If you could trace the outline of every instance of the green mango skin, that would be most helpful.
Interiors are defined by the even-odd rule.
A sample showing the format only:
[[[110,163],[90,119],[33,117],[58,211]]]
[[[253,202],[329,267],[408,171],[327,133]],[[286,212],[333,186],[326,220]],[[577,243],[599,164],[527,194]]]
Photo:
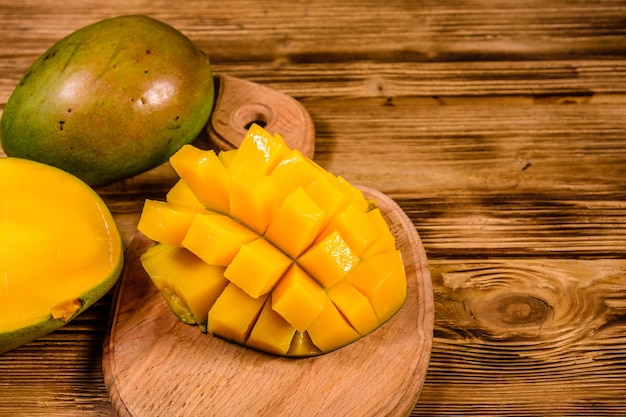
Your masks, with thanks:
[[[0,122],[0,144],[7,155],[31,159],[58,167],[73,174],[92,186],[104,184],[141,173],[163,163],[184,144],[192,142],[204,128],[212,111],[214,99],[214,84],[208,57],[180,32],[167,24],[146,16],[130,15],[99,21],[74,32],[59,41],[34,62],[19,82],[8,101]]]

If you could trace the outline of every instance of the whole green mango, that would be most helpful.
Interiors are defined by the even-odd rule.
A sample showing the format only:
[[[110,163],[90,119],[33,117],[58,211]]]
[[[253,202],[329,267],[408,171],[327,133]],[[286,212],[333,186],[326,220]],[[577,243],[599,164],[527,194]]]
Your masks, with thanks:
[[[208,121],[214,103],[214,85],[208,57],[194,45],[192,41],[173,27],[147,16],[131,15],[103,20],[77,30],[59,41],[34,62],[19,82],[6,104],[0,123],[0,144],[7,155],[36,160],[68,171],[93,186],[107,183],[137,174],[163,163],[181,146],[194,140]]]

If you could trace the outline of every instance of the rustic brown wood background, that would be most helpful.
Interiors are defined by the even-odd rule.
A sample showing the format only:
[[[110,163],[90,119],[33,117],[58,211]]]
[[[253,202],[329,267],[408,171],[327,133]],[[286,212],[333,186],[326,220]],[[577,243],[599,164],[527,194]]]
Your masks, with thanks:
[[[411,415],[551,416],[624,415],[626,403],[626,1],[610,0],[437,1],[433,0],[187,1],[1,0],[0,5],[0,109],[27,67],[56,40],[87,23],[121,14],[146,13],[179,28],[211,56],[214,72],[240,77],[274,88],[298,99],[312,115],[317,132],[315,160],[334,173],[389,194],[405,210],[421,236],[429,258],[435,295],[435,328],[431,362],[421,396]],[[103,381],[101,366],[102,345],[111,301],[110,294],[71,324],[53,334],[0,357],[0,416],[115,416]],[[167,170],[160,170],[98,189],[116,216],[127,244],[132,237],[144,197],[160,198],[172,182]]]

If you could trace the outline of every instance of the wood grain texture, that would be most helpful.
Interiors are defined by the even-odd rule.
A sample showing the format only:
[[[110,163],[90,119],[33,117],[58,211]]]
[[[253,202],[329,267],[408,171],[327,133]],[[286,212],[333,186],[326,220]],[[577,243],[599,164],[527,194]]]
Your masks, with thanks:
[[[626,2],[622,0],[572,1],[401,0],[213,1],[184,1],[184,7],[171,7],[169,1],[114,0],[104,3],[94,1],[0,0],[0,110],[28,65],[53,42],[77,28],[103,18],[128,13],[147,13],[178,27],[209,53],[215,71],[260,83],[297,98],[312,115],[317,135],[315,157],[322,166],[353,181],[382,191],[397,200],[418,230],[430,261],[435,300],[435,335],[427,378],[412,416],[622,416],[626,407],[626,337],[626,181],[626,123]],[[102,343],[111,299],[110,295],[61,331],[0,356],[0,416],[114,416],[100,367]],[[145,174],[98,189],[113,210],[127,244],[131,242],[144,197],[161,198],[174,180],[169,167],[164,166]]]

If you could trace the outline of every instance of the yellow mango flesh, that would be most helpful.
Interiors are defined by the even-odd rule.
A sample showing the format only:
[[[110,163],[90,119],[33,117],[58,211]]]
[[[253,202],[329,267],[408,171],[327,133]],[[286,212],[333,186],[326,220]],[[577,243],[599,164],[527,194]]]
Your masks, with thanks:
[[[182,246],[182,242],[197,213],[197,210],[185,206],[152,200],[146,200],[144,204],[143,211],[144,215],[141,217],[137,227],[145,235],[156,241],[173,246]]]
[[[144,267],[176,315],[180,318],[225,339],[269,353],[288,356],[308,356],[322,354],[339,348],[366,335],[388,320],[400,309],[406,297],[406,278],[402,261],[393,236],[375,202],[366,199],[360,191],[343,178],[334,176],[296,150],[289,149],[280,135],[273,136],[257,125],[252,125],[238,149],[220,152],[206,151],[187,145],[171,158],[172,165],[181,178],[167,194],[165,203],[147,202],[141,216],[139,230],[158,243],[141,258]],[[203,295],[204,281],[197,263],[204,263],[220,273],[219,286]],[[171,254],[181,251],[194,261],[185,267],[185,262],[171,262]]]
[[[222,266],[228,266],[239,251],[241,246],[258,238],[258,236],[244,226],[229,217],[216,213],[198,213],[187,230],[182,245],[202,259],[207,263]]]
[[[313,321],[321,312],[325,307],[327,295],[323,288],[308,274],[301,269],[297,264],[293,264],[272,292],[272,308],[277,312],[296,329],[301,332],[305,332]]]
[[[234,284],[230,283],[227,286],[209,311],[208,316],[208,331],[241,344],[245,344],[249,334],[259,315],[268,296],[257,298],[251,297]]]
[[[158,244],[149,248],[141,257],[142,265],[151,277],[152,281],[159,290],[169,295],[166,299],[170,307],[186,324],[201,324],[205,322],[209,310],[228,283],[224,276],[225,267],[209,264],[205,262],[187,250],[182,248],[165,244]]]
[[[345,279],[332,287],[328,289],[328,295],[330,299],[341,313],[352,326],[356,330],[362,334],[367,334],[371,329],[376,327],[378,323],[378,318],[368,298]]]
[[[205,208],[204,206],[193,193],[185,181],[179,180],[168,192],[166,195],[166,202],[179,205],[186,206],[194,208],[198,210],[202,210]]]
[[[231,171],[229,200],[230,204],[230,214],[261,235],[264,234],[277,209],[276,187],[271,177],[264,175],[255,173],[254,171],[244,168]]]
[[[239,147],[232,157],[228,169],[230,171],[244,169],[248,170],[260,175],[268,175],[284,158],[288,156],[291,152],[284,140],[278,135],[272,136],[257,124],[253,124],[249,129]]]
[[[278,189],[278,197],[281,201],[296,188],[301,187],[305,184],[309,184],[313,178],[323,171],[321,167],[308,158],[303,155],[300,150],[292,150],[283,160],[279,162],[269,175],[274,181]]]
[[[296,330],[278,313],[273,309],[271,304],[266,301],[262,310],[251,331],[249,336],[246,340],[246,344],[257,349],[269,352],[283,355],[290,349]]]
[[[399,251],[392,251],[370,257],[364,260],[348,275],[346,279],[350,283],[366,296],[369,300],[375,312],[379,319],[387,317],[395,312],[397,308],[397,304],[403,301],[406,297],[406,280],[401,255]]]
[[[271,290],[282,277],[289,267],[292,261],[284,254],[274,246],[264,239],[260,237],[258,239],[242,246],[224,272],[225,277],[231,282],[235,284],[246,292],[251,297],[256,298],[268,294]]]
[[[204,151],[189,145],[185,145],[170,158],[170,163],[179,174],[192,192],[200,202],[207,208],[220,212],[227,212],[229,207],[228,193],[229,187],[226,169],[215,153],[212,151]]]
[[[324,308],[307,330],[307,332],[311,339],[313,344],[324,352],[332,351],[358,339],[361,335],[353,328],[332,302],[331,302],[326,304]]]
[[[92,189],[72,175],[53,167],[24,159],[6,157],[0,159],[0,270],[2,274],[0,281],[0,352],[14,348],[56,329],[91,305],[111,288],[119,276],[123,260],[122,242],[114,220],[105,204]]]
[[[333,231],[332,233],[312,247],[296,260],[308,273],[317,278],[325,288],[330,287],[339,282],[358,264],[360,260],[337,231]]]
[[[324,217],[324,212],[308,195],[302,187],[298,187],[290,194],[286,196],[281,205],[277,210],[267,229],[265,236],[271,243],[285,251],[287,255],[293,258],[297,257],[314,242],[320,231]],[[292,233],[295,229],[299,233]]]

